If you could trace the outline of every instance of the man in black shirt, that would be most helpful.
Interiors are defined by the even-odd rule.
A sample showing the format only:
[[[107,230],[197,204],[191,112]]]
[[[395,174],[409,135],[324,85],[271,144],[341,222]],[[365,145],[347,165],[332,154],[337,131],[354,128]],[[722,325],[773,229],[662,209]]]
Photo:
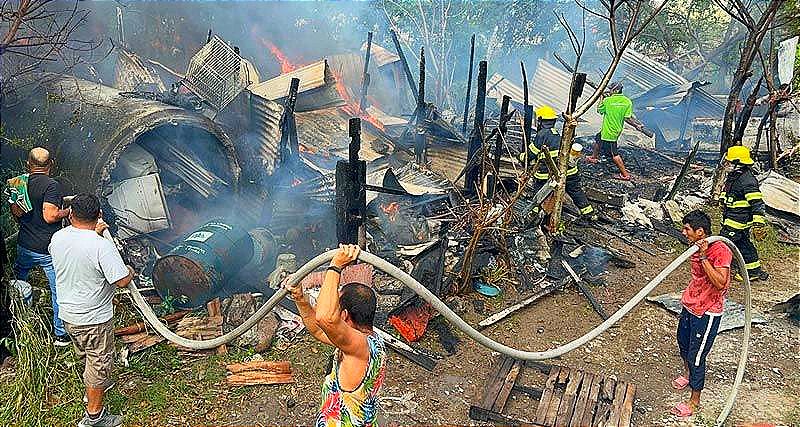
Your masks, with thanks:
[[[48,249],[52,235],[61,228],[61,221],[69,215],[69,211],[61,209],[63,194],[59,183],[49,176],[53,163],[48,150],[36,146],[29,153],[27,164],[29,171],[27,190],[31,205],[31,211],[25,212],[15,204],[11,204],[11,209],[19,224],[17,255],[14,267],[15,276],[19,280],[26,280],[31,269],[39,265],[44,271],[49,283],[54,314],[53,320],[56,346],[66,346],[71,343],[62,321],[59,319],[54,267]]]

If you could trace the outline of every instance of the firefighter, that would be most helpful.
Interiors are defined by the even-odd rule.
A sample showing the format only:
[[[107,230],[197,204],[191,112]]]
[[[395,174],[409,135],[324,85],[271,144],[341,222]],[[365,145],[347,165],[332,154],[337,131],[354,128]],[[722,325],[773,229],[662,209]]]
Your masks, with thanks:
[[[526,152],[521,155],[527,168],[538,160],[538,166],[534,173],[534,192],[538,191],[549,180],[550,176],[544,156],[549,155],[553,160],[554,164],[558,164],[558,159],[561,137],[555,127],[557,116],[556,111],[547,104],[538,108],[535,112],[537,120],[537,131],[534,140],[530,143]],[[598,216],[583,190],[577,164],[577,158],[571,158],[566,175],[566,193],[570,196],[580,212],[580,222],[597,220]]]
[[[751,280],[767,280],[769,276],[762,268],[757,251],[749,236],[751,228],[755,239],[761,241],[766,235],[767,230],[764,216],[765,206],[758,184],[751,166],[754,162],[747,147],[738,145],[728,148],[725,156],[726,166],[729,171],[720,199],[723,208],[721,235],[731,240],[737,247],[742,254],[745,261],[745,267]]]

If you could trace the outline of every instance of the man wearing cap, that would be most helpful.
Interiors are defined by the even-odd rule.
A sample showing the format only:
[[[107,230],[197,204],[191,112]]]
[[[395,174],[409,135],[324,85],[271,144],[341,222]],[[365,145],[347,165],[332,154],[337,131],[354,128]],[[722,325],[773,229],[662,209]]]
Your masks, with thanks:
[[[766,235],[767,230],[764,216],[765,208],[763,197],[751,166],[754,162],[747,147],[736,145],[728,148],[725,156],[726,166],[729,170],[722,192],[719,197],[723,210],[721,235],[731,240],[737,247],[744,257],[746,269],[751,280],[767,280],[769,276],[762,268],[756,248],[749,238],[751,227],[755,240],[762,240]]]
[[[558,163],[558,158],[561,140],[561,136],[555,128],[557,115],[554,109],[547,104],[538,108],[535,112],[537,120],[537,131],[534,140],[529,144],[527,152],[520,155],[528,168],[538,160],[538,165],[534,173],[534,191],[538,191],[550,178],[545,156],[550,156],[554,163]],[[566,191],[578,208],[581,216],[580,221],[594,221],[598,219],[597,213],[590,203],[582,188],[580,175],[578,169],[576,156],[571,156],[566,176]],[[575,148],[582,148],[578,143]]]
[[[608,92],[610,95],[605,96],[600,103],[597,110],[603,117],[601,132],[596,136],[592,156],[587,157],[587,161],[595,164],[598,160],[598,156],[601,146],[606,154],[610,156],[618,168],[620,173],[613,176],[613,178],[626,181],[631,179],[630,175],[626,168],[623,160],[618,151],[618,140],[623,130],[624,122],[625,118],[633,117],[632,101],[621,93],[623,86],[621,82],[616,82],[608,85]]]
[[[69,211],[61,208],[63,195],[61,187],[58,182],[50,177],[53,161],[48,150],[41,147],[34,147],[29,153],[27,164],[29,173],[10,179],[9,186],[15,189],[18,196],[9,201],[12,214],[16,217],[19,225],[17,244],[17,254],[14,266],[15,279],[26,281],[31,269],[37,266],[42,268],[47,278],[51,292],[51,300],[53,311],[54,346],[69,346],[70,340],[59,316],[59,308],[56,289],[56,275],[48,248],[53,234],[60,230],[62,220],[69,215]]]

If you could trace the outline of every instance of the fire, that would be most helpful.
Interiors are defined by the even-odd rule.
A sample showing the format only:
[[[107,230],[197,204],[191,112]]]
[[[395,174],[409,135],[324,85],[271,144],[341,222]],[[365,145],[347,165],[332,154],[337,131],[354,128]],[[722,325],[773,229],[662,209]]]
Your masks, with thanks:
[[[292,187],[295,187],[301,184],[303,181],[298,178],[294,178],[291,184]]]
[[[309,147],[299,142],[298,147],[298,151],[301,153],[313,154],[317,152],[317,148]]]
[[[383,131],[385,130],[384,125],[365,111],[360,110],[359,100],[356,100],[351,97],[346,87],[340,74],[334,72],[335,76],[335,84],[337,91],[341,98],[345,101],[346,105],[340,108],[349,115],[357,117],[370,123],[375,127]]]
[[[270,41],[256,34],[256,29],[252,28],[250,31],[250,35],[257,40],[263,46],[269,50],[281,66],[281,74],[285,74],[299,68],[299,65],[289,60],[288,56]]]
[[[380,204],[379,206],[382,211],[387,215],[390,222],[394,222],[398,213],[399,213],[400,207],[399,202],[392,202],[388,204]]]

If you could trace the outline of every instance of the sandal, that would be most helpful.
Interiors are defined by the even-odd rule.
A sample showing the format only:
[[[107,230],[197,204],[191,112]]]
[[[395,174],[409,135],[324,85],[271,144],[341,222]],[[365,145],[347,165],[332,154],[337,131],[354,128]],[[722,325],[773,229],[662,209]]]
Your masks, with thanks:
[[[671,411],[672,414],[678,417],[684,418],[689,417],[693,415],[693,410],[690,405],[682,402],[673,407]]]
[[[595,164],[598,163],[598,158],[594,156],[588,156],[584,159],[589,163]]]
[[[682,375],[673,380],[672,383],[673,388],[677,390],[681,390],[685,389],[689,382],[688,378]]]
[[[624,176],[620,174],[616,174],[611,177],[614,179],[624,181],[631,181],[631,177],[630,175]]]

